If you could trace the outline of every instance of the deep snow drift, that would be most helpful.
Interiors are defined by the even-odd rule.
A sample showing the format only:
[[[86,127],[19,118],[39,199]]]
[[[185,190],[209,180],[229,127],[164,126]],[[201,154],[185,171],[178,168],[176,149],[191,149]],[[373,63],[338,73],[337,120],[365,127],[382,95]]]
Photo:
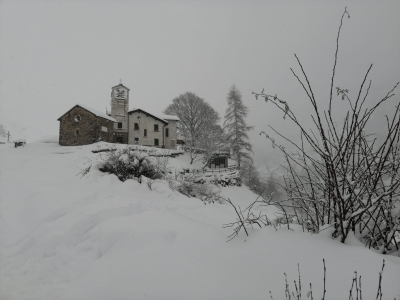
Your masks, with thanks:
[[[284,299],[285,282],[283,272],[287,273],[290,286],[297,277],[297,264],[300,263],[303,299],[307,299],[306,294],[312,281],[314,299],[321,299],[323,284],[323,270],[322,259],[325,258],[327,269],[327,299],[347,299],[354,271],[362,276],[363,299],[375,299],[383,258],[387,259],[383,277],[383,299],[392,299],[400,294],[400,258],[379,255],[359,245],[344,245],[327,237],[292,231],[282,228],[267,228],[251,230],[249,238],[243,233],[236,239],[226,242],[233,229],[222,226],[235,220],[235,213],[228,204],[203,204],[200,200],[184,196],[170,189],[165,180],[154,183],[152,192],[148,186],[133,180],[122,182],[113,175],[103,174],[94,168],[82,179],[79,174],[89,159],[94,160],[98,155],[91,152],[94,146],[62,147],[55,143],[33,143],[15,149],[11,144],[0,145],[1,184],[0,205],[0,300],[41,299],[85,300],[134,299],[269,299],[270,289],[275,299]],[[243,208],[258,197],[243,186],[221,188],[221,193]],[[173,166],[183,166],[185,158],[181,156],[171,161]],[[267,207],[267,213],[273,218],[276,207]]]

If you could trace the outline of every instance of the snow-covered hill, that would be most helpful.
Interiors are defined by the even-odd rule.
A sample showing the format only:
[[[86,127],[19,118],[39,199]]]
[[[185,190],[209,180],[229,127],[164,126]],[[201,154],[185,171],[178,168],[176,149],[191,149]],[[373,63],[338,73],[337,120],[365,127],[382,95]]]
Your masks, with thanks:
[[[119,181],[116,176],[102,173],[93,168],[83,179],[79,173],[87,161],[96,159],[97,155],[91,152],[94,146],[62,147],[55,143],[29,143],[24,147],[15,148],[9,144],[0,144],[0,200],[0,300],[41,299],[62,300],[157,299],[269,299],[270,289],[276,299],[284,299],[285,282],[283,272],[287,273],[290,285],[298,277],[296,264],[300,264],[304,300],[310,283],[312,281],[314,299],[321,299],[323,286],[323,257],[327,266],[327,299],[347,299],[354,270],[362,277],[363,299],[375,299],[382,259],[387,259],[382,283],[384,299],[392,299],[400,294],[400,258],[381,256],[358,245],[344,245],[325,237],[273,227],[253,230],[248,237],[242,232],[238,238],[227,243],[227,238],[232,232],[232,228],[223,228],[223,224],[234,221],[236,217],[232,207],[227,204],[204,204],[200,200],[184,196],[170,189],[165,181],[156,182],[152,188],[133,180]],[[221,194],[243,208],[258,197],[243,186],[221,188]],[[181,156],[171,162],[174,167],[185,165],[185,158]],[[272,219],[277,208],[268,206],[267,212]]]

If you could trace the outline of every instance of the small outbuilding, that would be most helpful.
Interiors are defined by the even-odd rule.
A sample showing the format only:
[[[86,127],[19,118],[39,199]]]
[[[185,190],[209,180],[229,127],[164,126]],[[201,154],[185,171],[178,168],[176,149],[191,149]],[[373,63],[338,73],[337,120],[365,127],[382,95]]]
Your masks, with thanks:
[[[57,119],[60,121],[59,134],[59,144],[63,146],[73,146],[90,144],[98,141],[113,142],[114,124],[116,120],[106,114],[82,104],[77,104]]]
[[[210,159],[208,163],[208,168],[214,169],[227,168],[228,166],[228,155],[220,153],[215,153]]]

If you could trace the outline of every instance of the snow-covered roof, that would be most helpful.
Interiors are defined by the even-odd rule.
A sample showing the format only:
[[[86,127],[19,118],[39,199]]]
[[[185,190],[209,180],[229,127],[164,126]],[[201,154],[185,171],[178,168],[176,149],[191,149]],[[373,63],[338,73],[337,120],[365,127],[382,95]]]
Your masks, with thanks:
[[[170,121],[172,120],[177,121],[181,120],[176,116],[172,115],[159,114],[155,114],[145,111],[142,109],[137,108],[129,111],[128,113],[131,113],[139,111],[146,113],[151,116],[166,122]]]
[[[115,119],[107,115],[107,114],[97,110],[85,105],[81,104],[77,104],[73,106],[68,112],[75,107],[78,106],[90,112],[99,117],[101,117],[105,119],[109,120],[113,122],[118,122]],[[58,120],[63,116],[67,113],[64,113]]]
[[[167,120],[162,118],[160,115],[156,115],[147,111],[146,111],[142,109],[136,108],[138,109],[135,109],[128,111],[128,115],[129,114],[136,112],[141,112],[150,116],[154,118],[155,119],[157,119],[162,122],[166,124],[168,124],[168,121]]]
[[[173,120],[178,121],[180,120],[177,116],[171,115],[158,114],[158,118],[159,117],[165,120]]]

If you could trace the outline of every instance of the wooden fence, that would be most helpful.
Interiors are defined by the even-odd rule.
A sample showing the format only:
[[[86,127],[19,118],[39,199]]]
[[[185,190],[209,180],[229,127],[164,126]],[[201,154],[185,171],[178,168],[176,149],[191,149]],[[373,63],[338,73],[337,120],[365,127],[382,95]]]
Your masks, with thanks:
[[[238,169],[236,165],[235,165],[224,168],[212,168],[194,169],[183,169],[183,172],[180,173],[191,173],[195,174],[206,173],[221,173],[234,171]]]
[[[170,157],[174,158],[180,155],[183,155],[184,153],[183,151],[175,150],[166,150],[162,149],[167,153],[151,153],[157,151],[149,151],[146,149],[132,149],[135,151],[143,152],[148,153],[149,156],[154,157]],[[118,149],[112,148],[105,148],[107,149],[92,150],[92,153],[109,152],[114,152]]]

